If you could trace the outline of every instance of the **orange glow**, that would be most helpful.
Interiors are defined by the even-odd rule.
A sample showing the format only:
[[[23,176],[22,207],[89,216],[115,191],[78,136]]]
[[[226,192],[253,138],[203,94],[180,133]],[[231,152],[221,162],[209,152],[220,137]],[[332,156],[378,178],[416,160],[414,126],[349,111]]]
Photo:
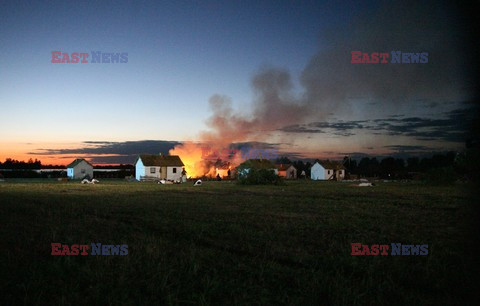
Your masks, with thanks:
[[[77,158],[84,158],[89,161],[91,160],[91,155],[84,154],[34,154],[38,152],[41,153],[44,151],[37,148],[62,149],[73,149],[78,147],[78,144],[52,143],[30,143],[8,142],[2,142],[0,145],[0,162],[4,162],[8,158],[26,162],[30,159],[34,160],[36,159],[41,161],[42,165],[67,165]]]
[[[168,152],[171,155],[178,155],[185,165],[185,169],[187,172],[187,177],[194,178],[205,176],[210,177],[214,177],[218,174],[222,177],[227,176],[228,169],[224,170],[217,167],[214,160],[205,159],[205,155],[209,153],[205,151],[205,146],[191,142],[188,142],[177,146]],[[232,169],[237,166],[243,161],[240,154],[236,154],[231,158],[223,162],[229,162],[231,170]],[[220,149],[209,147],[218,152]]]
[[[193,177],[212,176],[215,170],[208,161],[202,158],[202,148],[200,145],[189,142],[182,145],[179,145],[169,151],[169,155],[178,155],[182,161],[185,165],[185,169],[187,173],[187,177]]]

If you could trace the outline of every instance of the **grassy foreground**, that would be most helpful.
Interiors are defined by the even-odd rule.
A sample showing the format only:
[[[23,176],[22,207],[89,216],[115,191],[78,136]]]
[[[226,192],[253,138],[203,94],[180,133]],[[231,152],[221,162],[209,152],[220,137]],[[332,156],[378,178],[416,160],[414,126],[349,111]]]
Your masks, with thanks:
[[[474,295],[478,288],[477,256],[475,252],[475,211],[471,197],[464,186],[436,187],[412,183],[384,183],[371,188],[352,187],[351,183],[323,182],[288,182],[283,186],[242,186],[229,182],[207,182],[202,186],[104,181],[97,185],[82,185],[77,182],[33,181],[0,182],[0,277],[1,304],[132,304],[314,304],[318,305],[411,304],[460,305],[479,304]],[[394,242],[429,245],[429,255],[422,256],[350,256],[352,241],[367,244],[389,244]],[[50,256],[52,241],[67,244],[128,244],[128,256]]]

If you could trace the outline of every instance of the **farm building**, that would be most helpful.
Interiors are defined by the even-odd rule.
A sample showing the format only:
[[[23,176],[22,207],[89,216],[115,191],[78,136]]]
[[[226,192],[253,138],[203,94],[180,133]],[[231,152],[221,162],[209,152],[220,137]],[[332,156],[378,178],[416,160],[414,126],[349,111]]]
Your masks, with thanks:
[[[252,169],[260,170],[261,169],[265,169],[269,170],[274,171],[274,173],[278,175],[278,171],[274,164],[268,160],[264,159],[248,159],[248,160],[244,162],[237,167],[238,176],[244,176],[248,175],[249,171]]]
[[[345,176],[345,168],[340,162],[332,161],[316,161],[311,168],[311,180],[342,180]]]
[[[163,179],[176,181],[180,181],[182,177],[183,170],[184,164],[178,155],[144,155],[139,155],[136,160],[135,165],[136,180],[149,179]]]
[[[278,175],[281,177],[287,178],[288,179],[292,179],[297,178],[297,169],[291,164],[277,164],[276,167],[278,171]]]
[[[87,177],[92,178],[93,178],[93,166],[89,162],[84,159],[75,159],[73,162],[68,165],[67,166],[67,177],[71,179],[82,179]]]

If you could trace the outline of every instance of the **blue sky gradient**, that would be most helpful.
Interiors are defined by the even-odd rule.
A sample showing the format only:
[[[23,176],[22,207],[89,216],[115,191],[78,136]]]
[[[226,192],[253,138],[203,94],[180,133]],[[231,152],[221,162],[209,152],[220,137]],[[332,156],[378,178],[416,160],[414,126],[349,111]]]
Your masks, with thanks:
[[[289,72],[293,86],[291,93],[299,101],[305,93],[301,82],[304,71],[316,54],[338,47],[344,39],[355,41],[356,27],[350,27],[364,16],[368,16],[382,6],[383,2],[291,1],[88,1],[84,2],[58,1],[42,3],[35,1],[4,1],[0,5],[0,101],[2,119],[0,123],[0,159],[12,154],[21,158],[38,149],[81,146],[83,141],[138,141],[150,139],[174,141],[194,140],[200,131],[207,129],[205,122],[211,115],[208,100],[215,94],[227,95],[233,102],[232,108],[240,114],[249,115],[256,99],[251,86],[251,78],[265,67],[278,67]],[[89,52],[94,51],[128,53],[128,64],[51,64],[51,51],[74,52]],[[350,106],[337,109],[336,119],[351,120],[364,119],[365,114],[373,115],[368,106],[376,104],[364,96]],[[394,107],[388,106],[381,112],[375,114],[384,116],[429,113],[428,108],[399,104]],[[304,135],[296,134],[297,142],[293,146],[305,146],[310,153],[329,146],[324,139],[312,141]],[[463,103],[469,95],[454,90],[454,103]],[[344,145],[346,150],[362,150],[357,140]],[[458,105],[441,104],[439,113],[456,109]],[[327,120],[325,116],[319,117],[311,122]],[[272,142],[281,142],[278,137],[273,137]],[[278,127],[280,134],[288,129]],[[331,147],[339,146],[335,139]],[[437,143],[434,147],[443,147]]]

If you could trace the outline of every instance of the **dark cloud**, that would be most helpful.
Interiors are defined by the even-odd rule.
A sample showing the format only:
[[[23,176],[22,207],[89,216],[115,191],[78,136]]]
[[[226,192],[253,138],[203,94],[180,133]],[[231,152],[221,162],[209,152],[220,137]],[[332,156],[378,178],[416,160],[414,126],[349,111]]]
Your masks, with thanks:
[[[443,113],[444,117],[439,119],[414,117],[410,117],[399,119],[381,119],[373,120],[377,125],[370,128],[374,130],[384,131],[388,135],[403,135],[412,137],[418,140],[437,140],[451,142],[465,142],[469,136],[468,131],[473,119],[474,110],[470,108],[468,109],[458,109]]]
[[[387,145],[382,147],[397,151],[432,151],[433,149],[433,148],[425,146],[413,145]]]
[[[432,148],[431,149],[425,148],[418,150],[405,150],[393,151],[387,154],[372,154],[361,152],[347,152],[339,153],[339,157],[346,156],[350,157],[353,160],[359,160],[366,157],[371,158],[377,158],[378,162],[385,158],[390,157],[402,159],[407,159],[411,157],[415,157],[424,158],[430,157],[436,154],[445,154],[450,151],[444,150],[440,150]],[[398,145],[399,148],[404,147],[403,145]]]
[[[174,141],[150,140],[144,140],[142,141],[110,142],[108,141],[86,141],[82,142],[83,146],[79,148],[71,149],[47,149],[49,148],[38,149],[34,152],[29,152],[28,154],[45,156],[54,155],[61,159],[71,159],[71,156],[77,154],[89,159],[94,163],[99,164],[133,164],[138,154],[169,154],[169,151],[182,142]],[[233,149],[269,149],[274,150],[280,156],[296,159],[302,158],[300,154],[277,150],[281,143],[249,142],[231,143],[229,147]]]
[[[38,149],[34,152],[30,152],[27,154],[36,155],[41,155],[45,156],[50,155],[55,155],[61,157],[63,155],[75,155],[77,154],[91,159],[92,162],[97,163],[133,163],[137,155],[142,153],[151,154],[168,154],[169,150],[181,143],[176,141],[148,140],[143,140],[141,141],[111,142],[105,141],[83,141],[83,147],[71,149]]]
[[[79,148],[69,149],[38,149],[37,152],[31,152],[28,154],[37,155],[54,155],[77,154],[107,154],[130,155],[134,155],[142,153],[157,154],[161,153],[165,154],[176,145],[181,143],[176,141],[148,140],[143,140],[141,141],[111,142],[89,141],[82,142],[85,146]]]
[[[440,114],[440,118],[405,117],[391,116],[389,118],[383,119],[329,122],[316,122],[300,125],[291,125],[280,129],[280,131],[291,133],[328,133],[339,136],[348,136],[355,135],[360,129],[376,135],[407,136],[417,140],[428,141],[432,140],[461,143],[466,141],[470,136],[468,132],[477,110],[471,107],[458,109]]]
[[[363,129],[365,123],[368,123],[368,121],[344,121],[340,120],[336,122],[315,122],[303,125],[298,124],[285,127],[279,129],[284,132],[297,133],[330,133],[334,135],[347,136],[354,135],[349,131],[357,129]]]
[[[87,156],[87,158],[89,158],[92,163],[97,164],[134,164],[135,161],[138,155],[113,156],[105,156],[95,155],[93,156]]]
[[[266,149],[276,149],[282,144],[280,143],[270,143],[262,142],[252,141],[250,142],[239,142],[230,144],[229,147],[233,149],[243,149],[247,148]]]

